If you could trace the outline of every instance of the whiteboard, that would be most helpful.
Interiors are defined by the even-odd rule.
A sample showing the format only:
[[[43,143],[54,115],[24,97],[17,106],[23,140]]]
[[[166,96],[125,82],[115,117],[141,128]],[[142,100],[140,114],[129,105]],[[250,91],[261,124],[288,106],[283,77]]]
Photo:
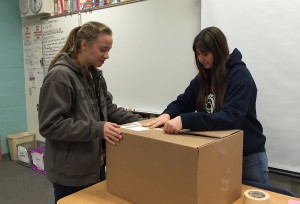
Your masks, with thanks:
[[[201,27],[216,26],[220,28],[226,35],[231,49],[238,48],[242,52],[244,61],[245,61],[256,82],[258,88],[257,111],[258,118],[262,123],[267,140],[266,146],[270,167],[296,172],[300,173],[300,133],[299,129],[300,119],[300,108],[299,104],[300,96],[300,59],[299,55],[300,35],[300,1],[296,0],[283,1],[281,0],[245,0],[241,1],[237,0],[202,0],[201,15]]]
[[[94,11],[81,14],[81,22],[84,23],[90,21],[99,21],[108,25],[113,30],[113,47],[110,52],[110,59],[101,67],[108,85],[108,89],[114,97],[114,102],[120,106],[133,108],[137,111],[157,113],[161,113],[171,101],[175,100],[178,95],[183,92],[197,73],[192,46],[193,40],[200,30],[200,0],[187,0],[183,3],[178,1],[168,0],[148,0]],[[59,45],[65,40],[71,29],[78,25],[78,14],[46,20],[42,22],[43,28],[45,65],[49,65],[49,61],[58,50]]]
[[[68,35],[71,30],[75,27],[79,25],[78,22],[79,16],[77,15],[69,15],[71,16],[66,16],[58,18],[53,18],[45,20],[42,21],[42,39],[43,57],[43,61],[45,72],[47,72],[49,65],[50,64],[52,60],[61,49],[66,41]]]

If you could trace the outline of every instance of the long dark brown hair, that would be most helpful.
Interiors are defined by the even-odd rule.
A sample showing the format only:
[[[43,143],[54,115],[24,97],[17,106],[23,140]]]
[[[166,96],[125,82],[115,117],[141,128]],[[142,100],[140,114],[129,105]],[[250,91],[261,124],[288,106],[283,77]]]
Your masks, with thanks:
[[[216,98],[215,103],[215,107],[214,112],[218,112],[223,105],[226,92],[227,78],[228,72],[226,67],[226,63],[229,57],[229,50],[226,38],[222,31],[216,27],[209,27],[204,29],[195,37],[193,45],[193,52],[194,50],[196,64],[199,72],[198,74],[200,78],[200,87],[197,100],[197,111],[202,112],[206,112],[205,101],[208,94],[211,86]],[[207,72],[202,64],[199,62],[197,53],[198,51],[203,52],[212,52],[214,61],[213,62],[213,66],[210,70],[211,74],[210,76],[207,75]],[[210,79],[207,77],[212,77]],[[211,82],[209,86],[209,81]]]
[[[79,52],[82,40],[86,40],[87,42],[91,42],[96,40],[99,36],[100,35],[108,35],[112,36],[112,30],[107,26],[106,25],[99,22],[93,21],[91,21],[86,23],[81,26],[75,27],[69,34],[66,42],[62,49],[60,51],[54,58],[51,62],[49,66],[48,71],[50,71],[53,67],[56,61],[61,57],[63,53],[67,53],[71,58],[75,59],[77,56]]]

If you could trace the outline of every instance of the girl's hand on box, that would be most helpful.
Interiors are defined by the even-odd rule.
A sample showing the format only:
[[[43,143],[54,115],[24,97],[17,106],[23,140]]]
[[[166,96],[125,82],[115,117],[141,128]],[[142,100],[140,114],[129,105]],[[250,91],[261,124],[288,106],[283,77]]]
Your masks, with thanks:
[[[143,125],[145,127],[154,128],[165,125],[166,122],[170,120],[170,115],[168,114],[163,114],[161,115],[156,119],[150,122]]]
[[[181,116],[177,116],[177,117],[173,119],[166,122],[164,126],[163,131],[168,134],[176,134],[180,131],[182,130],[182,123]]]
[[[104,139],[108,142],[113,145],[116,145],[116,143],[119,143],[122,138],[122,136],[120,130],[117,128],[120,128],[120,126],[114,123],[106,122],[104,125]]]

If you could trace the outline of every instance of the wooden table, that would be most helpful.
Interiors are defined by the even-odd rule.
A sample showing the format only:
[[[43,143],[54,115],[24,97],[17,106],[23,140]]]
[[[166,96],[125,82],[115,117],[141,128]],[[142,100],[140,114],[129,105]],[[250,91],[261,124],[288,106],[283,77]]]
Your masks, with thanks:
[[[131,204],[131,203],[125,200],[111,194],[107,192],[106,187],[106,181],[99,183],[80,191],[68,196],[63,198],[58,201],[58,204]],[[271,197],[269,204],[288,204],[288,200],[295,200],[300,201],[300,199],[291,197],[276,193],[264,190],[264,191],[269,193]],[[254,189],[254,187],[243,185],[242,186],[242,194],[244,193],[243,192],[249,189]],[[243,196],[241,196],[238,200],[233,203],[234,204],[243,204]]]
[[[132,203],[125,200],[107,192],[106,187],[106,181],[103,181],[80,191],[63,198],[58,201],[58,204],[132,204]]]
[[[300,201],[300,199],[288,196],[281,194],[280,194],[265,190],[263,190],[263,191],[268,193],[270,196],[269,204],[288,204],[289,199],[290,200],[293,200]],[[243,192],[250,189],[258,189],[251,186],[243,185],[242,186],[242,196],[236,201],[232,204],[243,204],[244,196],[243,197]]]

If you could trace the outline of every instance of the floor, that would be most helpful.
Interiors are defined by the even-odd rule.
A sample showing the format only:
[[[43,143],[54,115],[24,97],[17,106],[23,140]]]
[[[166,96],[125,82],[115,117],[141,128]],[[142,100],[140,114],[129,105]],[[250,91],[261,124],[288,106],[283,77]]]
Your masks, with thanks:
[[[0,203],[3,204],[54,204],[54,198],[52,185],[47,179],[45,175],[34,171],[27,167],[21,165],[14,161],[10,160],[2,160],[0,163]],[[288,177],[271,173],[269,174],[270,180],[270,184],[274,186],[288,190],[294,192],[300,198],[300,179]]]
[[[45,175],[32,170],[29,168],[21,165],[14,161],[10,160],[2,160],[0,163],[0,203],[3,204],[54,204],[54,198],[52,185],[47,179]]]

